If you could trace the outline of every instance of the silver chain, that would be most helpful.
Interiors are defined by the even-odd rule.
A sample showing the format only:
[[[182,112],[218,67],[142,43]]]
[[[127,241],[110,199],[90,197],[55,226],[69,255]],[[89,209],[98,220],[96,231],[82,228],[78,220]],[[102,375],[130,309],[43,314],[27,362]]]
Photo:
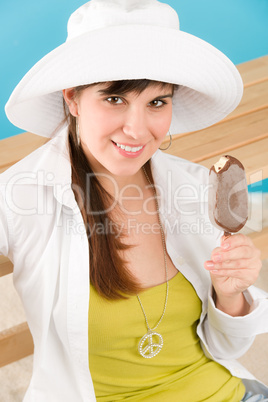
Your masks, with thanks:
[[[164,255],[164,259],[166,278],[166,294],[164,306],[162,314],[159,320],[156,325],[152,328],[150,328],[146,314],[140,299],[139,295],[137,295],[137,297],[144,315],[148,331],[154,331],[159,325],[164,317],[167,305],[169,286],[168,280],[167,261],[167,256],[165,239],[163,227],[160,218],[159,206],[157,198],[157,195],[155,187],[151,182],[146,171],[145,167],[143,166],[142,168],[146,178],[148,182],[152,188],[154,193],[155,202],[157,211],[158,219],[160,228],[163,247]]]

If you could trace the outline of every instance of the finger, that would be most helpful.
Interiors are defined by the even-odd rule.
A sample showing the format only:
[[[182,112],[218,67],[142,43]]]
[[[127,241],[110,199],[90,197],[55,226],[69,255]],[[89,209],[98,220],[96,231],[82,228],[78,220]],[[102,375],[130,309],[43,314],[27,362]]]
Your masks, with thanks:
[[[247,274],[245,278],[245,270],[225,269],[216,269],[210,271],[211,276],[220,277],[232,278],[239,279],[247,279],[250,284],[251,282],[251,276],[250,278]]]
[[[259,275],[262,265],[261,260],[253,260],[249,262],[249,259],[244,261],[238,261],[238,265],[233,265],[227,263],[221,264],[213,264],[213,262],[208,262],[208,265],[204,267],[209,271],[211,275],[238,278],[236,279],[242,279],[251,284],[255,283]]]
[[[240,234],[235,234],[228,237],[222,236],[221,241],[221,247],[223,250],[232,249],[242,246],[249,246],[249,247],[253,246],[253,242],[252,241],[249,237],[239,233]]]
[[[235,287],[239,286],[241,286],[245,289],[254,284],[259,276],[253,271],[249,270],[219,270],[221,269],[217,270],[210,271],[211,278],[213,283],[218,279],[221,278],[225,278],[228,280],[230,279],[234,281],[233,283]]]
[[[210,269],[217,270],[240,270],[249,269],[254,266],[255,269],[255,260],[247,259],[238,259],[236,260],[229,260],[219,263],[214,263],[214,267]]]
[[[211,256],[212,255],[216,255],[214,254],[221,253],[222,252],[222,248],[220,247],[216,247],[212,252]]]
[[[211,259],[214,262],[223,262],[231,260],[248,259],[259,258],[259,251],[258,249],[254,247],[245,246],[241,246],[230,250],[216,250],[216,249],[212,252]]]

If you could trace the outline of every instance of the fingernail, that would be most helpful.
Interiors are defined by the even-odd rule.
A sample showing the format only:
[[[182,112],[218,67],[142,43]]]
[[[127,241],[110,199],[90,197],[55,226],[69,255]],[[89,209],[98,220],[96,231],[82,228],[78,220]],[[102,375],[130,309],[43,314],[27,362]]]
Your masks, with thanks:
[[[213,268],[214,267],[214,263],[211,261],[207,261],[206,263],[206,267],[209,268]]]
[[[229,243],[223,243],[221,246],[221,248],[226,250],[227,249],[231,246],[230,245]]]

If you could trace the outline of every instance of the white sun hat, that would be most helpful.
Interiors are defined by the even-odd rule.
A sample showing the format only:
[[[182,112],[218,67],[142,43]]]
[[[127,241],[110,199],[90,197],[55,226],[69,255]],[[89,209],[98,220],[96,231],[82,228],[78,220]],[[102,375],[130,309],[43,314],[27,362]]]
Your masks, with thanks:
[[[170,133],[175,134],[202,129],[219,121],[235,109],[242,97],[243,85],[240,75],[233,63],[221,52],[206,42],[190,34],[180,31],[178,15],[172,7],[156,0],[91,0],[75,11],[71,16],[68,23],[68,36],[66,42],[45,56],[27,73],[14,90],[5,107],[7,116],[12,123],[22,129],[46,137],[51,137],[64,119],[62,89],[98,82],[128,79],[148,79],[181,85],[173,97],[173,113]]]

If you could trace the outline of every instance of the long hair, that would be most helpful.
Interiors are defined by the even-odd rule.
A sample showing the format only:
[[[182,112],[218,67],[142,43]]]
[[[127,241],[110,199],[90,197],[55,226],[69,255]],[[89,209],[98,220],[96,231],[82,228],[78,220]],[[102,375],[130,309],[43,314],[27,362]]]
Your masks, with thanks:
[[[119,233],[119,229],[107,211],[114,200],[110,194],[104,189],[91,167],[77,139],[76,128],[76,118],[69,113],[66,105],[64,101],[64,107],[66,118],[69,122],[69,149],[72,172],[72,188],[83,218],[88,237],[90,258],[90,281],[100,295],[108,299],[114,299],[127,298],[127,295],[137,294],[142,287],[127,268],[127,262],[122,258],[123,251],[130,247],[122,241],[123,234]],[[166,86],[170,86],[170,84],[142,79],[140,80],[125,80],[108,82],[103,93],[112,94],[118,93],[123,94],[133,92],[139,94],[149,86],[157,85]],[[74,96],[78,96],[85,89],[94,84],[80,86],[75,88]],[[150,160],[145,165],[146,170],[151,180],[153,180],[150,168]],[[96,228],[103,229],[97,231]]]

